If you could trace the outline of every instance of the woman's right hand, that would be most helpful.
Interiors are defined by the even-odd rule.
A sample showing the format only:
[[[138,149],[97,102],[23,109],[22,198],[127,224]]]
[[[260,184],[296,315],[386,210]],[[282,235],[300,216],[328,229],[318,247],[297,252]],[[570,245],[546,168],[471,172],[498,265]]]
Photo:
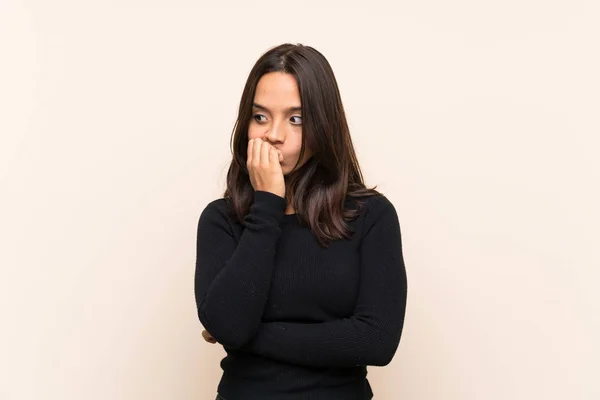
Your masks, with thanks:
[[[207,330],[203,330],[202,333],[202,335],[205,341],[212,344],[218,343]]]
[[[267,142],[259,138],[249,139],[248,146],[247,166],[249,173],[251,183],[255,191],[265,191],[270,192],[279,196],[285,199],[285,182],[282,168],[280,164],[283,160],[281,152]]]

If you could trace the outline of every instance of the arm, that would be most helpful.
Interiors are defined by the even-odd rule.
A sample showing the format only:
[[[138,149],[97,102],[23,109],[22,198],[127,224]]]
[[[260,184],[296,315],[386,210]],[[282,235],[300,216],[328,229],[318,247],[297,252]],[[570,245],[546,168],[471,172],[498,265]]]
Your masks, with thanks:
[[[268,294],[275,257],[276,245],[281,233],[279,226],[286,204],[285,199],[272,193],[263,191],[255,191],[253,203],[243,221],[244,229],[238,244],[232,233],[226,216],[214,205],[206,207],[199,218],[197,233],[197,246],[194,289],[198,315],[202,324],[218,342],[231,347],[240,347],[254,335],[259,326]]]
[[[269,322],[260,324],[257,334],[243,350],[281,361],[300,365],[322,367],[349,367],[361,365],[387,365],[393,357],[399,345],[405,314],[407,291],[407,280],[402,251],[399,222],[394,206],[384,197],[380,203],[377,199],[378,208],[365,221],[365,232],[361,244],[361,263],[360,290],[354,314],[347,318],[319,323]]]

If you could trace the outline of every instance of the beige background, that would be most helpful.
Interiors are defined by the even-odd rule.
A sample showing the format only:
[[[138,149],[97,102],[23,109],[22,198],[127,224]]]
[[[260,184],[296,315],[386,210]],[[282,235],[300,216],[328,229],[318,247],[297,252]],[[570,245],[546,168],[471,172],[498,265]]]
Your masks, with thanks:
[[[409,298],[404,337],[391,365],[368,368],[376,399],[445,400],[598,399],[600,370],[599,214],[600,7],[598,1],[485,1],[255,2],[215,6],[196,1],[5,1],[0,2],[0,193],[1,259],[0,400],[214,399],[223,349],[203,342],[193,297],[196,223],[202,208],[221,193],[229,158],[229,138],[243,84],[254,61],[271,46],[290,41],[312,45],[328,58],[337,76],[360,160],[368,185],[377,185],[395,204],[400,215],[409,281]]]

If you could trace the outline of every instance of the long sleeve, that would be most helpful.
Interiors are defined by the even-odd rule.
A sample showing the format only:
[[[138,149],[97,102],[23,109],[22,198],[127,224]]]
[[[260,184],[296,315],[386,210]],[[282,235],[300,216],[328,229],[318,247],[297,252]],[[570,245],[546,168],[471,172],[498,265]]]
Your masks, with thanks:
[[[391,361],[399,345],[404,322],[407,293],[407,278],[402,251],[400,227],[396,210],[386,197],[382,197],[382,201],[377,202],[378,206],[365,218],[365,232],[360,245],[361,266],[359,295],[353,315],[347,318],[317,323],[275,322],[261,323],[257,333],[243,349],[262,356],[276,360],[300,365],[320,367],[349,367],[363,365],[385,366]]]
[[[281,234],[280,223],[286,204],[285,199],[272,193],[264,191],[255,191],[253,203],[242,224],[244,228],[238,243],[234,236],[226,215],[214,202],[208,205],[200,215],[197,231],[197,245],[194,289],[198,316],[202,324],[216,340],[225,345],[236,348],[245,344],[257,332],[267,299],[274,264],[277,241]]]

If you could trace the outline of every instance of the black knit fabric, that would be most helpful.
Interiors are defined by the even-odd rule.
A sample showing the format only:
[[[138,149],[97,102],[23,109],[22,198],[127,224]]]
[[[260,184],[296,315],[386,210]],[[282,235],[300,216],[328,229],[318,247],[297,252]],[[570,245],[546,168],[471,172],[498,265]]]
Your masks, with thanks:
[[[198,222],[195,291],[198,316],[205,329],[224,347],[227,355],[221,362],[223,374],[217,390],[226,400],[311,399],[366,400],[374,396],[366,376],[368,365],[385,366],[391,361],[398,347],[404,322],[407,293],[407,278],[403,258],[399,220],[394,206],[384,195],[362,198],[365,204],[358,218],[347,223],[354,232],[353,238],[334,241],[328,248],[321,247],[309,227],[301,223],[296,214],[285,215],[286,200],[267,191],[255,191],[253,204],[241,225],[231,219],[226,198],[211,201],[202,212]]]

